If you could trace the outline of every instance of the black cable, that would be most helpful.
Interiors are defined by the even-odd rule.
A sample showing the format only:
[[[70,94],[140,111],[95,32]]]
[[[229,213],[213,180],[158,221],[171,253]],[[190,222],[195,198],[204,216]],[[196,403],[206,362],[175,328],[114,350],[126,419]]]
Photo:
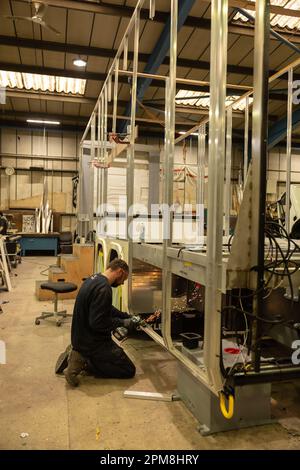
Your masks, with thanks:
[[[279,324],[289,324],[293,321],[289,320],[290,321],[282,320],[270,320],[263,317],[258,316],[253,313],[249,312],[246,311],[235,306],[227,306],[223,307],[221,313],[225,310],[233,310],[246,315],[254,319],[257,319],[268,324],[278,325]]]

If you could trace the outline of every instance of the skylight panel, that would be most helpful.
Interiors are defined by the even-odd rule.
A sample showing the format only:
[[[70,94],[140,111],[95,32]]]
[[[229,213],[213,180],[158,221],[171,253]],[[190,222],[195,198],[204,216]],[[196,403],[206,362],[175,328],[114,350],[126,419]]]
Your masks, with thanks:
[[[270,14],[270,23],[272,27],[276,26],[282,28],[284,28],[300,30],[300,17],[293,17],[284,15],[274,14]],[[294,10],[300,10],[300,0],[271,0],[271,5],[278,6]],[[246,23],[250,20],[241,13],[239,12],[234,16],[233,20],[236,21],[238,20]],[[245,10],[246,12],[255,17],[255,10]],[[253,2],[255,0],[249,0]]]
[[[209,92],[201,92],[186,90],[179,90],[175,98],[176,103],[177,105],[190,106],[205,108],[209,109],[210,103],[210,99]],[[235,110],[244,111],[246,104],[246,98],[239,100],[236,104],[233,104],[232,108]],[[232,103],[240,98],[238,95],[230,95],[226,97],[225,104],[226,107],[232,104]],[[252,103],[253,99],[252,97],[249,97],[249,103]]]
[[[82,79],[65,77],[26,73],[3,71],[0,70],[0,87],[14,88],[48,92],[68,93],[84,95],[86,84],[86,80]]]

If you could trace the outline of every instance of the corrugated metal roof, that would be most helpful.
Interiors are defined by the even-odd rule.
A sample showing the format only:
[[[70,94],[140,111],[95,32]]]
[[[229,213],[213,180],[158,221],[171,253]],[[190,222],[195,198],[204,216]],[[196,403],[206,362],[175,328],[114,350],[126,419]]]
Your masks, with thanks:
[[[282,28],[287,28],[293,30],[300,30],[300,18],[297,17],[285,16],[277,14],[270,14],[270,22],[271,26],[276,26]],[[284,8],[288,8],[296,10],[300,10],[300,0],[271,0],[271,5],[280,6]],[[246,23],[250,20],[241,13],[237,13],[232,20],[236,21],[238,20]],[[255,17],[255,11],[245,9],[249,14]],[[249,0],[253,2],[255,0]]]
[[[194,106],[198,108],[209,109],[210,103],[210,96],[208,92],[200,92],[185,90],[180,90],[177,94],[175,98],[178,105]],[[247,100],[243,99],[239,101],[234,105],[233,103],[232,109],[242,111],[245,109],[246,101]],[[230,95],[226,97],[225,106],[230,106],[234,101],[238,100],[239,96],[237,95]],[[253,99],[252,97],[249,97],[249,103],[252,103]]]
[[[72,78],[57,76],[52,76],[36,74],[7,71],[0,70],[0,86],[3,87],[14,88],[39,91],[37,90],[64,93],[69,93],[83,95],[85,92],[86,80],[76,78]]]
[[[103,82],[103,78],[97,78],[97,74],[104,76],[110,66],[114,52],[118,47],[129,20],[128,16],[122,14],[124,8],[136,6],[136,0],[106,0],[105,5],[110,5],[115,8],[121,7],[119,11],[112,14],[93,13],[88,7],[90,3],[99,4],[98,0],[86,2],[75,2],[82,5],[82,11],[64,6],[69,3],[61,0],[54,5],[48,0],[46,21],[62,33],[58,35],[29,21],[14,21],[4,16],[31,16],[34,12],[33,5],[24,1],[0,0],[1,27],[0,38],[0,69],[22,72],[30,72],[51,75],[42,68],[53,68],[53,76],[66,74],[71,77],[79,71],[72,63],[78,54],[88,61],[84,72],[95,75],[88,77],[84,93],[84,97],[80,96],[61,99],[61,95],[39,91],[35,93],[22,89],[7,89],[6,103],[1,105],[0,121],[7,118],[7,113],[35,113],[54,114],[63,122],[63,115],[72,116],[82,122],[87,121],[93,108]],[[178,41],[178,61],[177,74],[182,78],[210,81],[210,24],[211,10],[209,2],[197,0],[190,13],[196,21],[184,25],[179,32]],[[241,19],[233,22],[234,8],[230,8],[228,31],[228,66],[227,83],[253,85],[253,63],[254,27]],[[151,53],[161,34],[164,25],[162,21],[154,21],[146,19],[141,20],[140,37],[140,56],[139,71],[143,70]],[[269,58],[271,70],[278,70],[299,56],[274,38],[270,38],[270,51]],[[178,122],[184,120],[192,125],[198,122],[208,112],[209,102],[209,94],[201,88],[202,97],[208,95],[208,104],[201,101],[201,105],[190,105],[189,101],[180,102],[180,111],[177,116]],[[155,107],[162,109],[166,91],[154,81],[144,95],[144,102],[155,114]],[[127,103],[130,99],[130,84],[123,80],[119,82],[119,93],[118,114],[122,115]],[[270,102],[270,112],[275,120],[286,114],[286,95],[281,92],[282,98]],[[270,0],[272,4],[295,10],[300,8],[300,0],[294,1],[287,0],[275,1]],[[300,45],[300,31],[287,29],[281,33],[296,44]],[[156,11],[168,12],[170,8],[170,0],[156,0]],[[165,62],[159,67],[158,74],[167,75],[170,66]],[[272,15],[272,24],[283,27],[287,25],[279,23],[279,15]],[[151,123],[140,123],[141,135],[144,129],[148,130],[152,127]],[[140,106],[137,116],[150,118]],[[276,86],[282,89],[287,88],[287,81],[285,76],[284,81]],[[281,17],[283,21],[289,19],[300,24],[300,18]],[[235,113],[234,126],[239,126],[238,113]],[[131,38],[128,51],[133,51],[133,42]],[[112,103],[109,103],[108,112],[112,115]],[[159,120],[163,116],[161,111],[156,113]],[[86,52],[75,52],[79,47]],[[18,40],[9,44],[9,38]],[[241,102],[236,109],[242,110]],[[133,65],[129,59],[128,69]],[[300,75],[300,67],[295,73]],[[149,8],[147,1],[144,8]]]

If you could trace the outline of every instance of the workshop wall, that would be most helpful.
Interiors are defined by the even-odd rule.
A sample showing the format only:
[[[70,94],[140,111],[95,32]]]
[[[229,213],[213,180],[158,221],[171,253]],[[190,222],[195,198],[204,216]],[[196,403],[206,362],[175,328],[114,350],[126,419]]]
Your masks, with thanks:
[[[80,135],[58,131],[51,131],[2,128],[0,132],[0,207],[4,210],[11,208],[34,208],[39,206],[45,179],[47,180],[50,207],[56,211],[71,214],[75,212],[72,203],[72,177],[76,175],[78,167],[78,150]],[[63,229],[67,229],[74,225],[75,217],[65,216]],[[9,177],[7,168],[13,168],[13,174]]]
[[[268,159],[268,183],[267,187],[268,199],[270,201],[274,201],[281,197],[282,193],[285,192],[286,172],[286,166],[287,162],[286,157],[286,148],[279,148],[273,149],[269,152]],[[291,169],[291,184],[296,183],[300,184],[300,149],[292,148]]]

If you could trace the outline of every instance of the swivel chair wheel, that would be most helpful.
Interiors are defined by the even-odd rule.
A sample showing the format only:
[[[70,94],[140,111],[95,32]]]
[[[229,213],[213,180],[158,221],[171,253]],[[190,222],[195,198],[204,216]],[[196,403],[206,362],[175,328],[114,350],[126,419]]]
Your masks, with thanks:
[[[57,321],[56,324],[57,327],[60,327],[62,323],[61,321]]]
[[[40,324],[40,320],[38,319],[35,320],[35,325],[39,325]]]

